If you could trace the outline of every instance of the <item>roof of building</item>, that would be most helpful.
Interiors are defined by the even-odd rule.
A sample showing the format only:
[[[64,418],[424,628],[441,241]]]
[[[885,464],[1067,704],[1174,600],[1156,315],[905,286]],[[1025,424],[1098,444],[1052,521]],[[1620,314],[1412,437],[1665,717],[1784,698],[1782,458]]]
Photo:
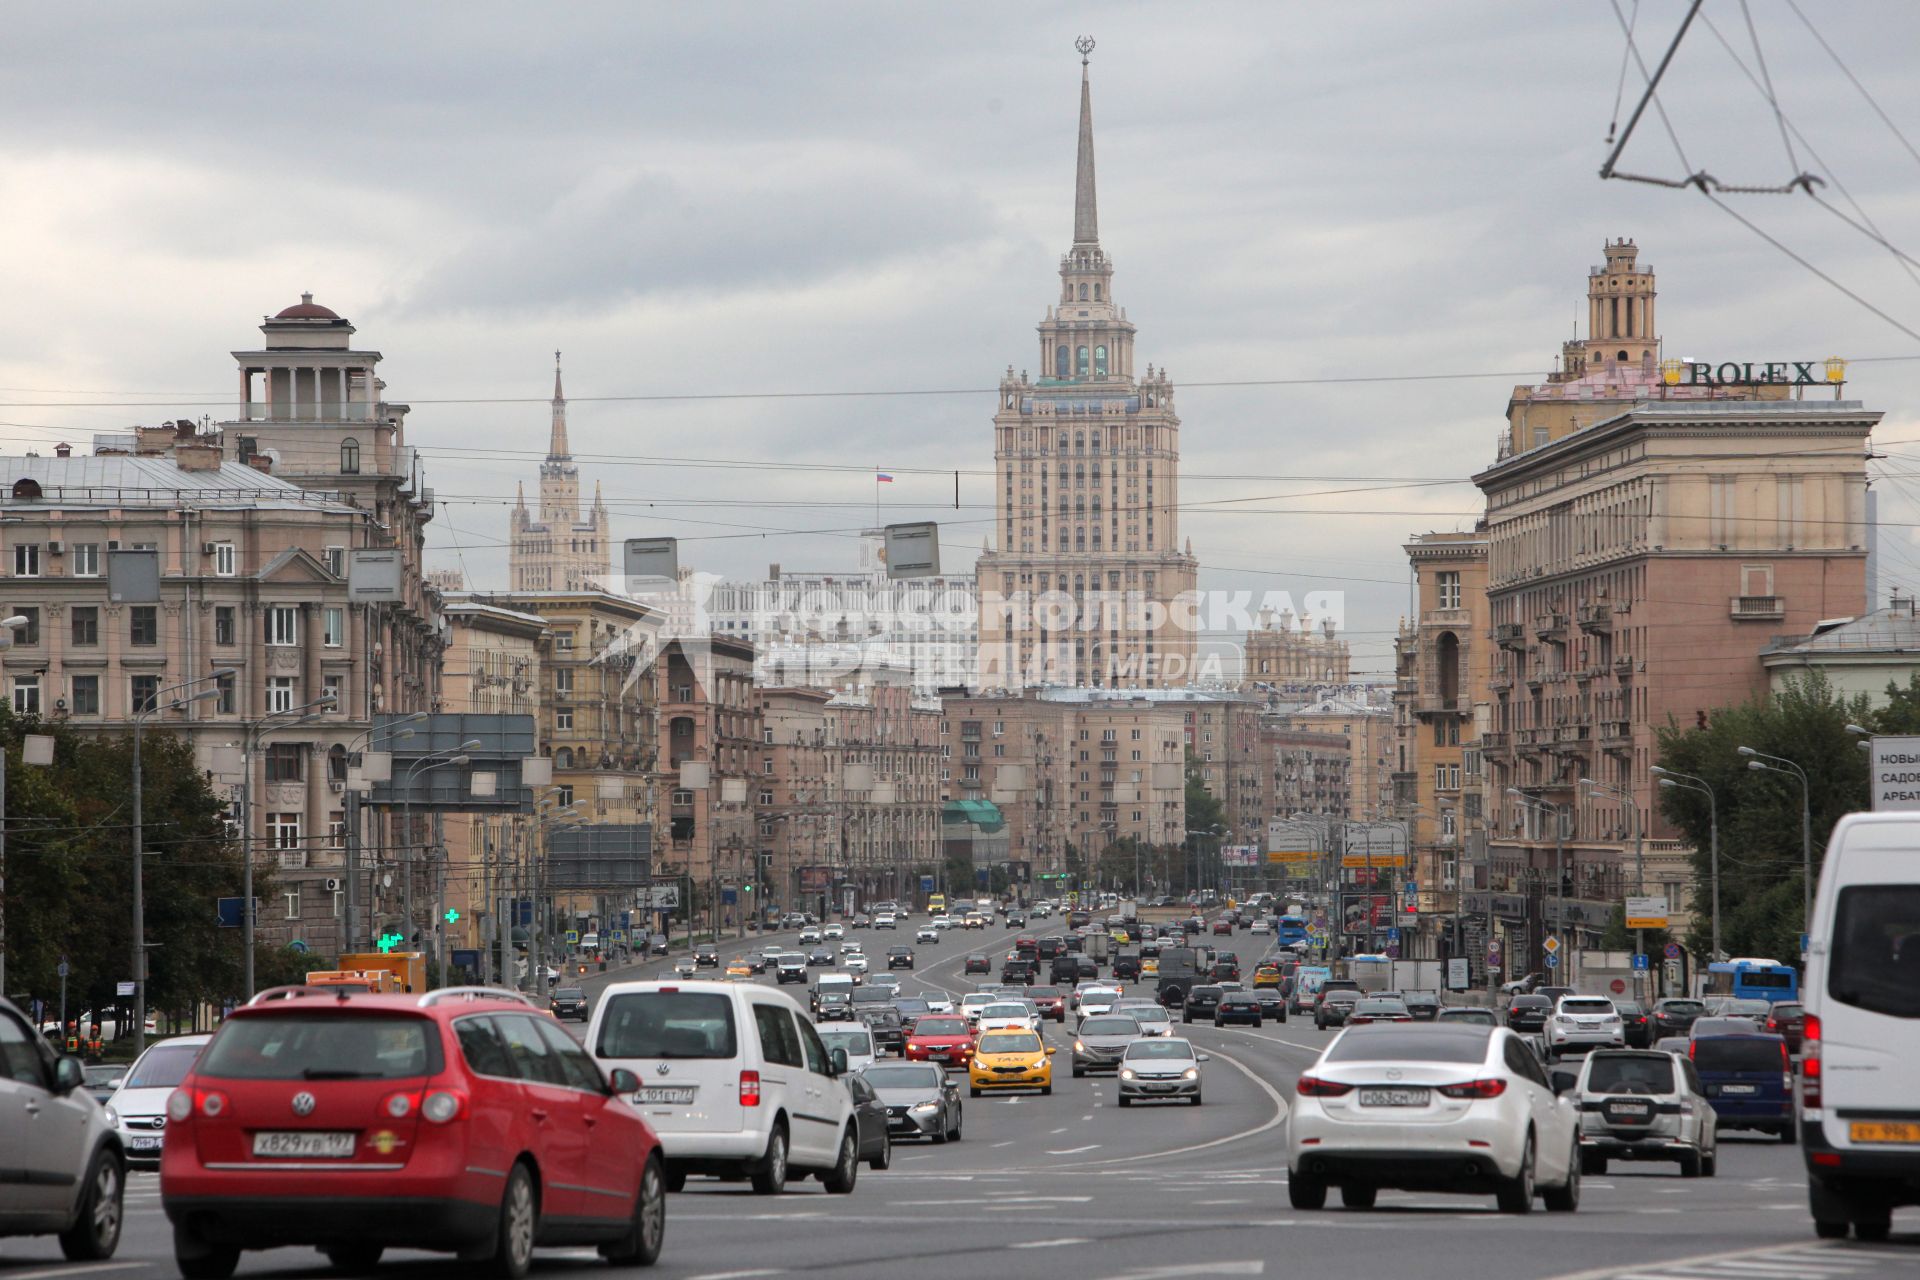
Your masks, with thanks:
[[[449,592],[443,595],[443,611],[446,615],[480,617],[527,624],[540,628],[547,626],[547,619],[539,615],[517,611],[492,604],[470,592]]]
[[[336,320],[340,319],[337,313],[327,307],[313,302],[312,292],[302,292],[301,302],[287,307],[276,314],[272,319],[315,319]]]
[[[336,492],[309,490],[241,463],[225,460],[211,470],[184,470],[168,455],[99,455],[64,457],[0,456],[0,505],[12,509],[135,508],[142,507],[168,509],[189,503],[197,509],[285,509],[357,511]],[[28,478],[39,484],[41,494],[28,500],[11,497],[15,483]]]
[[[1817,624],[1815,630],[1807,636],[1777,636],[1761,652],[1761,657],[1814,657],[1827,655],[1920,652],[1920,618],[1911,599],[1899,599],[1890,607],[1855,618],[1837,619]]]

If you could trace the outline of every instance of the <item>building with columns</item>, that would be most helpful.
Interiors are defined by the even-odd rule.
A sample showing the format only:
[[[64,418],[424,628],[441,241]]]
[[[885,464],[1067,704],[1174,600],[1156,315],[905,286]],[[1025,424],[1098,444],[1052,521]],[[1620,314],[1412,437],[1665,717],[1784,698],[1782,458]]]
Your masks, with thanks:
[[[1191,613],[1198,565],[1178,531],[1179,420],[1166,370],[1135,372],[1135,327],[1113,295],[1113,262],[1101,246],[1098,230],[1090,85],[1083,57],[1072,245],[1060,260],[1058,296],[1038,326],[1039,376],[1006,370],[994,418],[997,516],[990,544],[976,564],[980,601],[978,680],[983,689],[1016,689],[1042,684],[1117,687],[1165,687],[1186,684],[1194,675],[1197,633]]]
[[[513,591],[578,591],[592,588],[611,572],[611,541],[609,517],[597,484],[591,509],[582,513],[579,470],[571,458],[559,351],[555,351],[555,380],[551,411],[549,454],[540,467],[537,519],[527,506],[522,484],[510,519],[509,542],[510,579]]]

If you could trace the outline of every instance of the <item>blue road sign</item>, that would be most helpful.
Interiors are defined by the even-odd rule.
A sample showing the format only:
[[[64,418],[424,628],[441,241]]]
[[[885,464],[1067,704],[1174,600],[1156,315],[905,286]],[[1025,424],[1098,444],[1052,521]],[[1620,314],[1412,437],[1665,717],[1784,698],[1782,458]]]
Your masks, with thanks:
[[[244,923],[243,897],[223,897],[216,899],[216,915],[218,928],[241,928]]]
[[[1549,953],[1544,957],[1544,963],[1548,969],[1556,969],[1559,965],[1560,961],[1557,954]]]
[[[580,933],[576,930],[567,930],[564,936],[566,942],[570,945],[577,945],[580,939]]]
[[[1406,895],[1410,897],[1417,896],[1419,892],[1417,882],[1413,881],[1408,881],[1405,888]]]
[[[920,877],[920,887],[923,892],[932,892],[935,887],[935,877],[928,875],[924,875]]]
[[[1396,927],[1390,927],[1387,931],[1388,940],[1392,942],[1398,942],[1400,938],[1400,930]]]
[[[1668,942],[1664,949],[1665,958],[1669,960],[1676,960],[1680,958],[1682,953],[1681,948],[1676,942]]]
[[[1644,954],[1636,954],[1633,958],[1633,968],[1638,971],[1644,971],[1650,969],[1650,957]]]

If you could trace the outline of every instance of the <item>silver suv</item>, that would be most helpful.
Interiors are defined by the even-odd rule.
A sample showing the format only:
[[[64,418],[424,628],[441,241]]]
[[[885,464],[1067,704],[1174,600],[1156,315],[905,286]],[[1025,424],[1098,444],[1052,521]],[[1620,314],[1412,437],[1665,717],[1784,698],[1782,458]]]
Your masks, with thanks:
[[[1597,1049],[1589,1054],[1579,1070],[1576,1090],[1580,1111],[1580,1146],[1582,1173],[1605,1175],[1609,1160],[1677,1161],[1682,1177],[1714,1176],[1717,1164],[1717,1120],[1692,1062],[1676,1054],[1658,1051]]]
[[[100,1260],[113,1256],[122,1235],[125,1157],[101,1107],[84,1087],[83,1063],[73,1056],[57,1056],[15,1006],[0,998],[0,1161],[13,1165],[23,1177],[0,1177],[0,1235],[57,1234],[65,1257],[74,1260]]]

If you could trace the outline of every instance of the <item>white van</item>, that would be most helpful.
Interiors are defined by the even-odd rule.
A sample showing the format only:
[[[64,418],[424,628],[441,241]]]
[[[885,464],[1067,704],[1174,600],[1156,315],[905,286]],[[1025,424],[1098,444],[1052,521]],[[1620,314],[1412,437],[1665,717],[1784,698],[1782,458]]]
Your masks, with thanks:
[[[1920,813],[1857,813],[1842,818],[1832,831],[1814,904],[1802,997],[1806,1009],[1798,1111],[1816,1233],[1823,1238],[1844,1238],[1850,1225],[1861,1241],[1886,1240],[1893,1208],[1920,1203]]]
[[[850,1193],[858,1173],[858,1139],[844,1055],[829,1052],[806,1013],[785,993],[754,984],[669,980],[617,983],[609,986],[596,1004],[586,1036],[587,1048],[609,1071],[617,1066],[634,1072],[643,1084],[630,1100],[658,1134],[666,1160],[669,1189],[680,1190],[689,1174],[749,1177],[756,1193],[779,1194],[792,1173],[817,1175],[831,1192]]]

